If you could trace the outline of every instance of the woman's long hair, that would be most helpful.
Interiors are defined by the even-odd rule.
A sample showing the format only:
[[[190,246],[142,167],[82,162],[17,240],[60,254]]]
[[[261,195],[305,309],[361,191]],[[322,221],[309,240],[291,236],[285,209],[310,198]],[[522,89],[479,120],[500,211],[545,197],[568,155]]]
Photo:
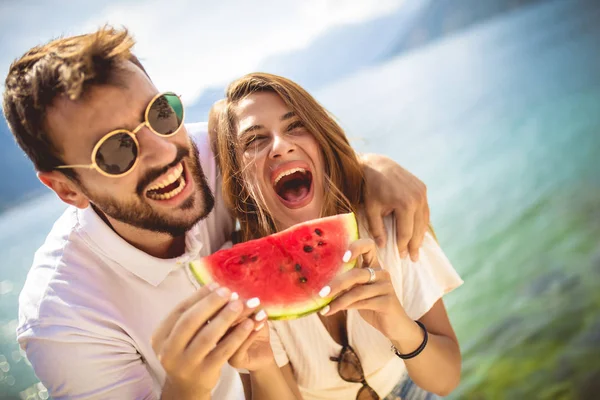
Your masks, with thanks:
[[[362,167],[357,156],[341,128],[328,111],[323,108],[310,94],[294,82],[282,77],[265,73],[251,73],[233,82],[228,86],[225,103],[220,105],[222,108],[219,116],[214,143],[222,176],[224,200],[240,223],[242,240],[244,241],[265,236],[276,232],[275,223],[266,209],[259,193],[252,193],[246,182],[246,177],[239,159],[241,154],[238,143],[237,122],[235,114],[236,107],[241,100],[254,93],[261,92],[270,92],[278,95],[303,123],[305,128],[313,135],[320,147],[324,161],[325,193],[324,203],[321,212],[321,217],[347,212],[356,212],[364,199],[365,182]]]

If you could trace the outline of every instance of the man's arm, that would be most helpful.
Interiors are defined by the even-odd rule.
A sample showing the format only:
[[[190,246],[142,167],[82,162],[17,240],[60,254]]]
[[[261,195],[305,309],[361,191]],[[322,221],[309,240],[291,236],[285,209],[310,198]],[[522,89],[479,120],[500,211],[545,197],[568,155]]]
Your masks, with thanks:
[[[367,189],[366,194],[365,206],[370,231],[379,247],[383,247],[387,239],[383,220],[384,216],[394,213],[397,230],[397,244],[402,258],[409,254],[412,260],[417,262],[420,248],[426,232],[429,228],[430,216],[426,185],[416,177],[389,158],[381,155],[373,154],[365,154],[360,157],[363,164]]]
[[[59,325],[37,325],[29,328],[19,335],[19,341],[33,367],[36,375],[48,390],[51,397],[55,399],[104,399],[108,398],[147,399],[156,399],[159,395],[153,391],[153,381],[139,354],[131,344],[117,338],[108,337],[76,327]]]

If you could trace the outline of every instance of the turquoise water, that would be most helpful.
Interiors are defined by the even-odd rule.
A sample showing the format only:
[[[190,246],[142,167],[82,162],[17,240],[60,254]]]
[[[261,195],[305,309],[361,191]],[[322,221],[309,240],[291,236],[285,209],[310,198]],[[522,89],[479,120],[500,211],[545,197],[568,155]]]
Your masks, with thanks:
[[[600,233],[600,51],[600,3],[563,0],[516,11],[350,77],[314,94],[339,118],[359,150],[388,154],[422,178],[428,185],[433,221],[440,242],[466,283],[445,301],[463,349],[463,381],[452,397],[471,399],[522,399],[599,398],[600,386]],[[17,296],[35,251],[63,206],[49,195],[0,215],[0,244],[4,261],[0,277],[0,394],[45,396],[14,341]]]

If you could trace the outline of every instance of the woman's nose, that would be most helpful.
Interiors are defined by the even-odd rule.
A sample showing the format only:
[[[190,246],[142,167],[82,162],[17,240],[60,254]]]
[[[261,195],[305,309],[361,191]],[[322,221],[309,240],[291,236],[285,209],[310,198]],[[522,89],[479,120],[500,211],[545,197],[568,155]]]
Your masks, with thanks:
[[[270,154],[270,158],[278,158],[295,151],[295,144],[283,135],[275,134],[273,140],[273,142]]]

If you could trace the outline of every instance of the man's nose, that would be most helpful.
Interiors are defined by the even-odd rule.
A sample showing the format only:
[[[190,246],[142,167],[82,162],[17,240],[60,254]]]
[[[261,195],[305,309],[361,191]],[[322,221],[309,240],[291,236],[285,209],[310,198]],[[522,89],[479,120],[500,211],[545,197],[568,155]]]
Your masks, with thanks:
[[[177,147],[171,138],[162,137],[154,133],[147,126],[143,126],[136,134],[140,147],[140,152],[139,156],[141,161],[148,167],[162,167],[170,163],[175,159],[177,152]]]

